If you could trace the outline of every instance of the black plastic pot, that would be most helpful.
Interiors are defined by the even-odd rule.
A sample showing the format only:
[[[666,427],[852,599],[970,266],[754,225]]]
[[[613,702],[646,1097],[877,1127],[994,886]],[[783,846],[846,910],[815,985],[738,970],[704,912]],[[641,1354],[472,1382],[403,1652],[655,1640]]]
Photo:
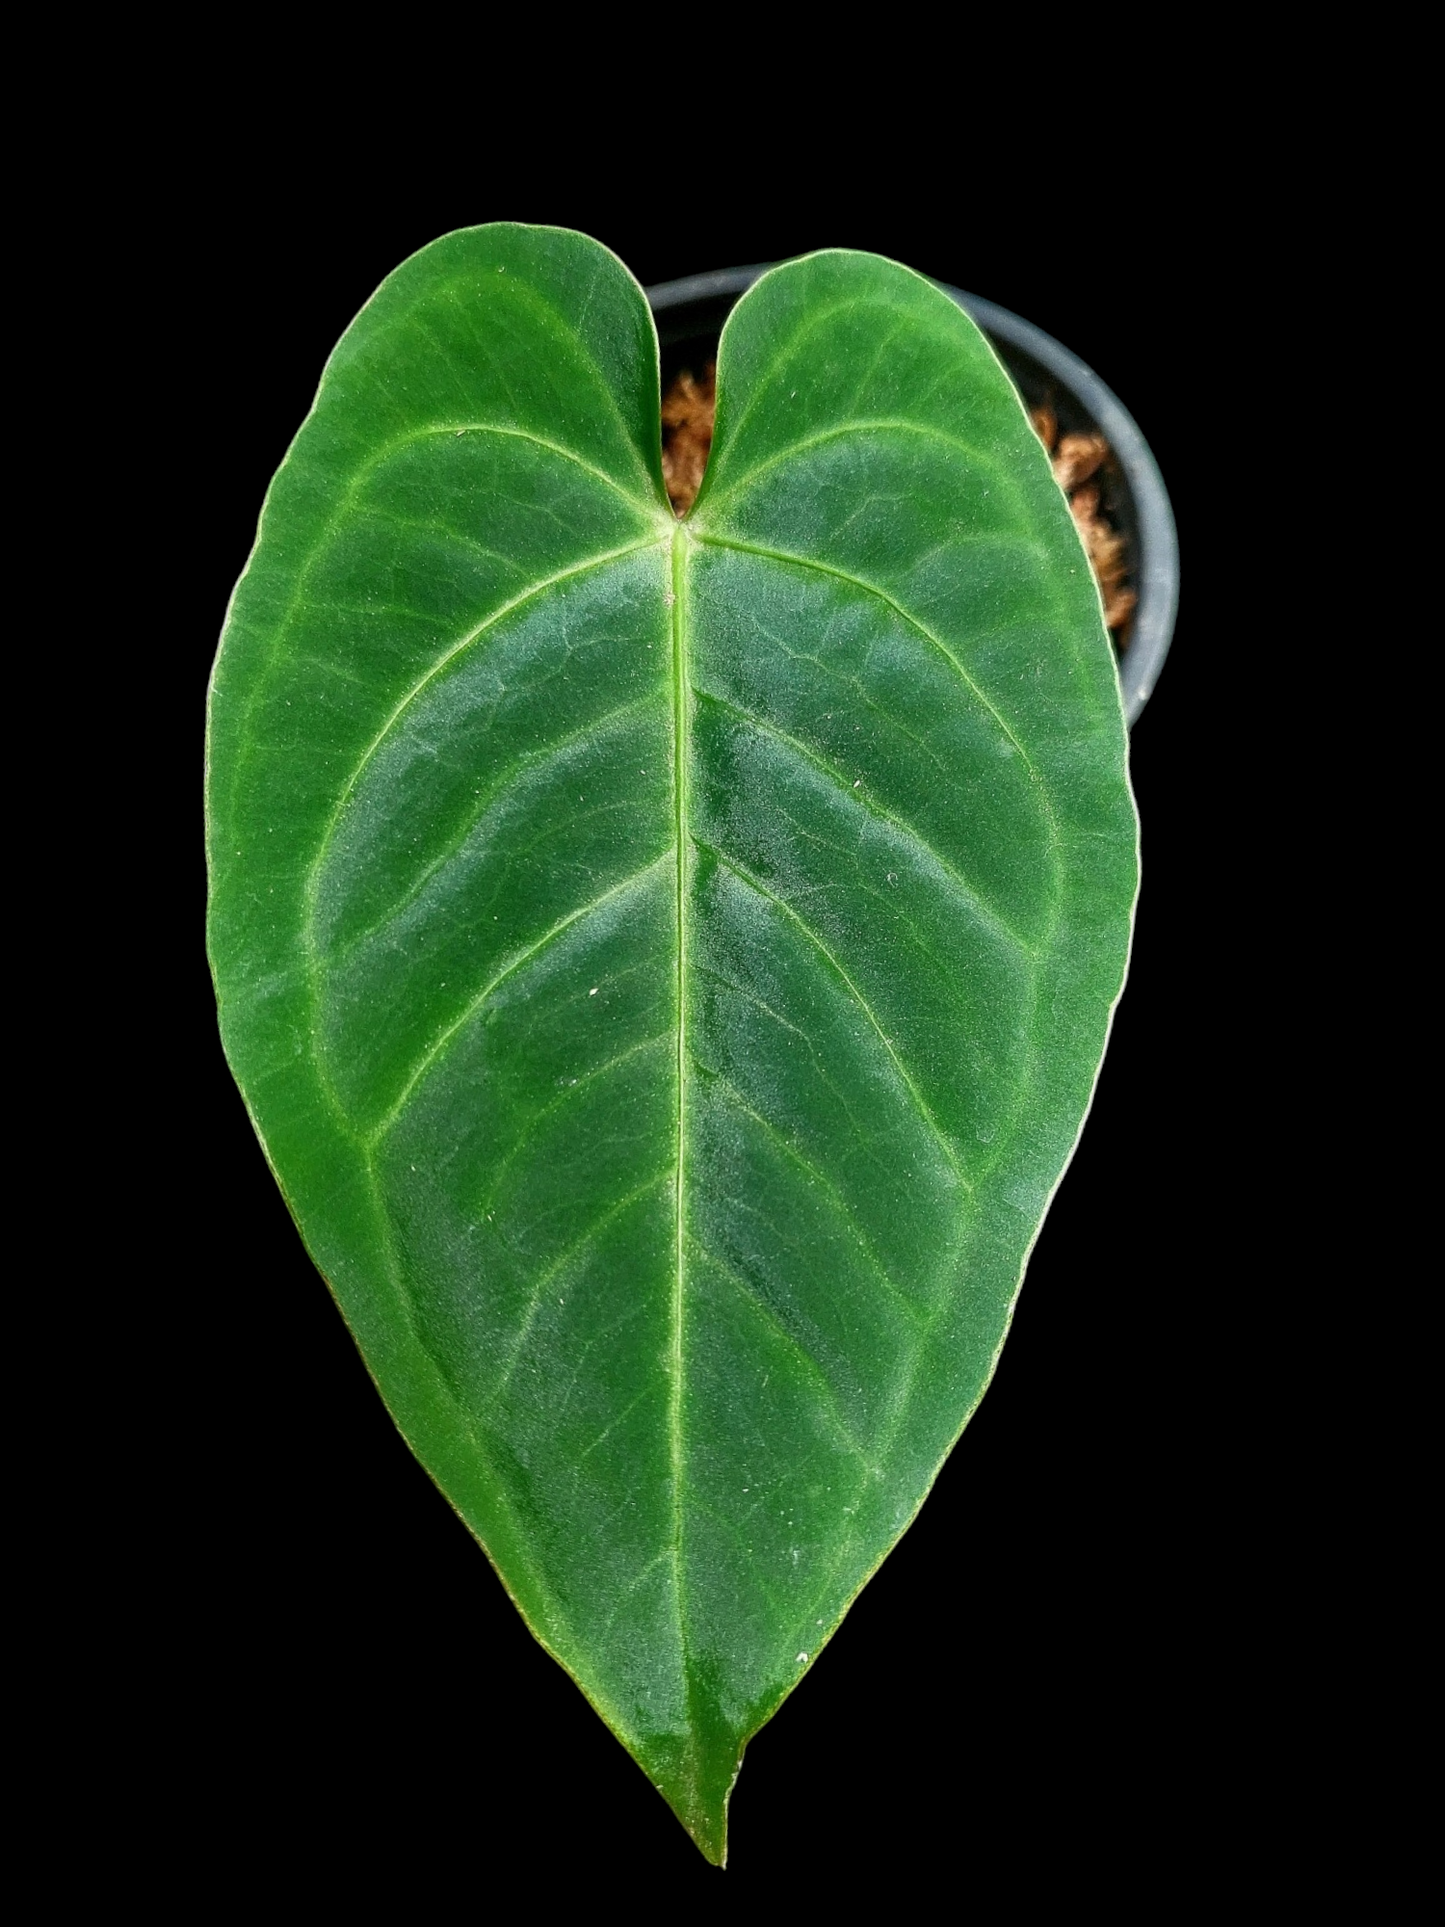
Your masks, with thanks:
[[[1100,474],[1102,510],[1129,541],[1130,581],[1139,597],[1123,636],[1118,662],[1126,720],[1132,728],[1155,687],[1172,639],[1179,589],[1178,545],[1171,505],[1160,472],[1138,426],[1115,395],[1086,364],[1041,329],[987,300],[941,283],[940,288],[960,304],[990,340],[1028,407],[1052,406],[1062,432],[1101,432],[1114,457]],[[646,290],[660,332],[663,390],[681,368],[696,367],[714,355],[724,319],[738,298],[771,263],[695,275]]]

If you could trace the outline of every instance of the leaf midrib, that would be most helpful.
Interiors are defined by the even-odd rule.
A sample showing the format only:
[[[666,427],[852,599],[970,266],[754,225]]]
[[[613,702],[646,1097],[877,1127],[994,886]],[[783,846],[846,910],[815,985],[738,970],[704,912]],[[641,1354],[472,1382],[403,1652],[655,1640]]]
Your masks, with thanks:
[[[669,1458],[672,1486],[672,1551],[677,1628],[685,1694],[691,1703],[691,1676],[682,1553],[684,1457],[682,1427],[682,1403],[685,1365],[684,1324],[686,1065],[686,918],[688,851],[687,803],[690,685],[686,655],[685,589],[687,532],[680,522],[671,535],[669,599],[672,637],[672,689],[674,712],[673,770],[676,885],[677,1000],[675,1238],[672,1302],[672,1377],[668,1406]],[[697,1743],[696,1721],[688,1720],[688,1753],[695,1755]]]

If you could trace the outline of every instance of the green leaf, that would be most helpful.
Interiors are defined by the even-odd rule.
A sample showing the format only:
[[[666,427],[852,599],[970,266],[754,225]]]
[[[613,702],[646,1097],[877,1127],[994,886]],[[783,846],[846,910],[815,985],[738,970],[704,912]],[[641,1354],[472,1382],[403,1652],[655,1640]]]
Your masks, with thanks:
[[[1116,678],[1091,575],[1044,454],[987,342],[957,306],[912,272],[870,255],[829,251],[774,270],[738,304],[721,344],[715,453],[692,516],[675,521],[661,486],[656,335],[640,288],[605,249],[568,231],[498,224],[445,236],[393,273],[345,335],[270,493],[214,671],[209,740],[210,942],[227,1051],[274,1172],[401,1431],[487,1551],[523,1614],[716,1861],[742,1747],[794,1686],[915,1512],[991,1376],[1032,1239],[1082,1126],[1125,968],[1136,882],[1136,832]]]

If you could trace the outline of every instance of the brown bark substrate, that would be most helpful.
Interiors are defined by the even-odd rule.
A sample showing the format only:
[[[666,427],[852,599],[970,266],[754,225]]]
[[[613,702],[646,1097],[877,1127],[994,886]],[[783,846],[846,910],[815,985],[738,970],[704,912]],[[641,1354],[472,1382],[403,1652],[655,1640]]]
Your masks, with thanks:
[[[1109,522],[1100,505],[1100,489],[1094,479],[1111,455],[1109,444],[1101,434],[1069,433],[1059,437],[1056,416],[1048,406],[1033,410],[1030,418],[1052,461],[1055,477],[1067,498],[1102,596],[1106,626],[1112,632],[1121,629],[1137,606],[1137,592],[1124,585],[1129,567],[1126,537]]]
[[[691,507],[700,487],[712,443],[715,413],[715,361],[706,363],[700,378],[685,370],[675,377],[662,401],[662,466],[668,494],[677,516],[685,515]]]

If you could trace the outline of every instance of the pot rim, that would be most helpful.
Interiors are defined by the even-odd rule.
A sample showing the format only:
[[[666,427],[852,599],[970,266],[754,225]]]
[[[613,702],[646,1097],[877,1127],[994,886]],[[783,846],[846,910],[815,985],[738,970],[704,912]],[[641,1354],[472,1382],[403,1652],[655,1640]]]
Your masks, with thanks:
[[[1172,508],[1158,465],[1139,427],[1117,396],[1087,364],[1042,329],[991,301],[942,282],[933,283],[963,308],[984,332],[1029,356],[1068,390],[1104,436],[1119,463],[1132,498],[1137,527],[1139,555],[1135,572],[1138,600],[1128,647],[1116,658],[1126,723],[1131,729],[1152,694],[1171,645],[1178,606],[1180,569],[1177,533]],[[775,263],[763,263],[683,277],[644,289],[654,315],[700,301],[741,295]]]

